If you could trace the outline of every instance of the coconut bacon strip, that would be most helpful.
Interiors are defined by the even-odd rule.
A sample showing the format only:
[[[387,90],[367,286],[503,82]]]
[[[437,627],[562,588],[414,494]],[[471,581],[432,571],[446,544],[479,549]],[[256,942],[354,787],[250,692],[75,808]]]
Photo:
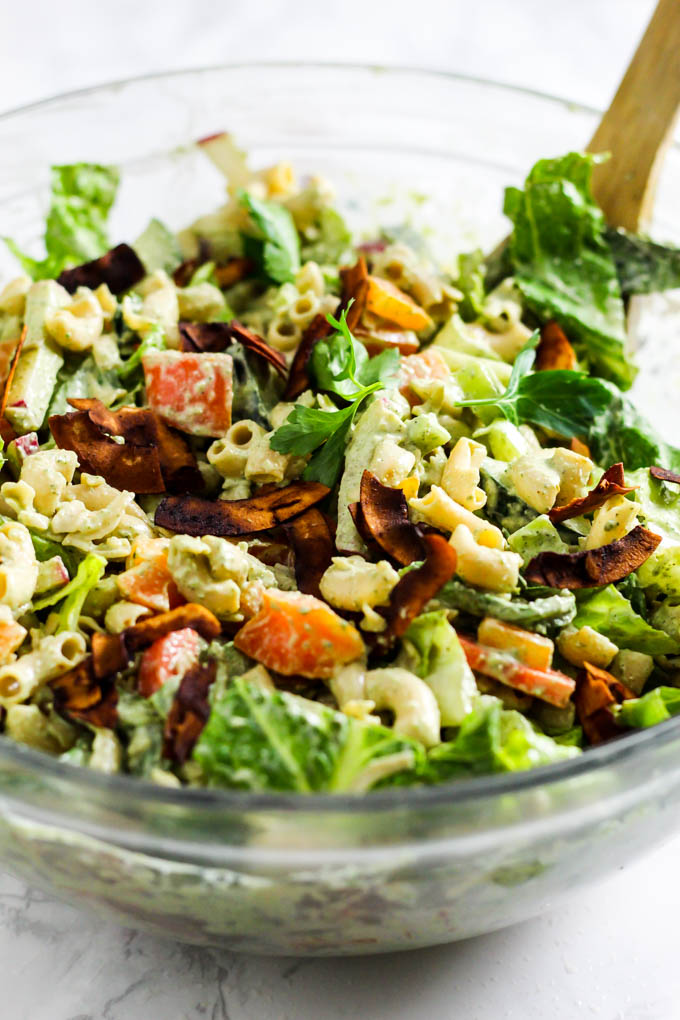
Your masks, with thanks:
[[[423,559],[425,550],[421,536],[416,526],[409,521],[408,507],[403,490],[383,485],[370,471],[365,470],[362,477],[360,491],[361,518],[372,539],[377,543],[384,552],[402,565],[407,565],[417,560]]]
[[[222,352],[235,341],[254,352],[272,365],[281,376],[285,377],[287,373],[287,364],[282,353],[274,349],[262,338],[235,320],[229,323],[223,322],[201,323],[179,322],[179,328],[182,350],[194,353],[213,352]]]
[[[389,606],[376,610],[386,619],[386,629],[376,636],[374,651],[384,655],[404,634],[415,617],[419,615],[444,584],[452,578],[456,570],[457,560],[456,552],[446,539],[441,536],[433,534],[424,534],[422,539],[425,557],[422,565],[406,572],[391,592]]]
[[[296,481],[285,487],[257,494],[248,499],[212,501],[193,496],[169,496],[162,500],[155,513],[155,524],[174,532],[200,536],[208,534],[225,537],[244,535],[268,530],[291,520],[323,500],[331,489],[317,482]]]
[[[583,670],[577,678],[574,700],[578,719],[589,742],[594,745],[602,743],[622,734],[611,711],[611,707],[637,696],[620,681],[605,670],[586,662]]]
[[[562,554],[550,551],[541,553],[532,559],[525,572],[525,579],[531,583],[559,589],[564,588],[572,590],[602,586],[619,581],[637,569],[650,557],[661,541],[662,537],[638,525],[621,539],[596,549],[586,550],[571,554]]]
[[[619,462],[611,466],[602,476],[597,484],[586,496],[574,499],[562,506],[553,508],[548,515],[553,524],[558,524],[568,519],[573,518],[600,507],[613,496],[620,495],[626,495],[634,491],[636,487],[625,486],[623,463]]]
[[[123,293],[142,280],[146,273],[144,266],[133,248],[126,244],[120,244],[98,258],[62,272],[56,281],[72,294],[81,286],[95,289],[105,283],[114,294]]]
[[[216,660],[210,660],[204,664],[197,664],[190,668],[182,678],[166,720],[164,730],[163,757],[180,764],[187,761],[210,715],[209,690],[216,677]]]
[[[331,564],[335,549],[333,534],[327,518],[318,508],[312,507],[284,526],[294,552],[294,565],[296,581],[299,591],[323,599],[319,586],[321,578]]]
[[[649,468],[650,475],[655,479],[676,484],[680,484],[680,474],[664,468],[656,466],[653,466]]]

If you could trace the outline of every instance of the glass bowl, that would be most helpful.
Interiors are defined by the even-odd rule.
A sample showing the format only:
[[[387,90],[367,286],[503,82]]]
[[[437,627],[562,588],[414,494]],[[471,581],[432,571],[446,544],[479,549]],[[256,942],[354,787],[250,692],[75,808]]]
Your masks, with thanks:
[[[123,923],[184,941],[259,953],[308,955],[373,953],[441,943],[476,935],[528,918],[657,843],[677,826],[680,815],[680,718],[585,753],[578,759],[520,774],[492,776],[430,787],[353,796],[250,795],[216,790],[169,790],[126,776],[107,776],[75,767],[0,738],[0,858],[4,867],[52,894],[93,908]],[[0,232],[29,245],[41,235],[50,163],[90,160],[120,164],[124,179],[111,230],[114,240],[135,238],[153,214],[177,228],[221,201],[224,183],[188,142],[226,128],[251,152],[254,167],[287,157],[301,172],[322,172],[336,183],[343,208],[364,225],[374,215],[389,225],[409,216],[427,231],[445,258],[475,242],[491,246],[505,231],[500,212],[503,186],[519,182],[535,159],[585,145],[597,120],[596,112],[566,102],[485,81],[411,70],[273,64],[224,67],[139,78],[49,100],[0,117]],[[638,329],[644,366],[637,392],[663,430],[672,429],[677,370],[668,346],[680,311],[673,295],[653,301]],[[655,231],[661,238],[679,238],[680,153],[676,147],[668,155],[659,190]],[[0,280],[17,270],[6,252],[0,253]]]

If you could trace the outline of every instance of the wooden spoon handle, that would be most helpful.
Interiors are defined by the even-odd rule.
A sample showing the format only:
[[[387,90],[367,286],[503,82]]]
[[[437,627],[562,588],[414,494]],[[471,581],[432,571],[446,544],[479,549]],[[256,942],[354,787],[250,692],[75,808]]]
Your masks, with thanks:
[[[680,103],[680,0],[659,0],[653,16],[613,100],[601,121],[588,147],[591,152],[611,152],[611,159],[595,168],[593,176],[593,192],[610,224],[632,230],[646,227],[651,216],[657,178],[666,147],[671,141],[673,127]]]

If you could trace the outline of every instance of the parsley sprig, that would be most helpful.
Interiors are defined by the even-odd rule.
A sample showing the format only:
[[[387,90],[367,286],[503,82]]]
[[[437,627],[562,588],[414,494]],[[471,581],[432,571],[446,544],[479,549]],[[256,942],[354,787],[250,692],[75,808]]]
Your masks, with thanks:
[[[344,402],[345,406],[327,410],[296,404],[286,421],[271,437],[270,444],[275,451],[302,456],[314,453],[303,473],[304,480],[318,481],[332,488],[339,477],[344,459],[344,453],[354,418],[366,398],[382,388],[397,375],[399,364],[398,350],[388,350],[370,359],[366,349],[350,332],[344,310],[338,319],[329,314],[326,319],[336,330],[330,337],[316,344],[311,357],[311,369],[318,389]]]
[[[516,357],[508,385],[503,394],[488,398],[459,401],[457,406],[468,407],[495,406],[504,417],[516,425],[526,422],[549,429],[564,437],[587,436],[594,422],[609,406],[612,400],[612,389],[606,382],[577,371],[557,370],[532,371],[541,334],[535,331]]]

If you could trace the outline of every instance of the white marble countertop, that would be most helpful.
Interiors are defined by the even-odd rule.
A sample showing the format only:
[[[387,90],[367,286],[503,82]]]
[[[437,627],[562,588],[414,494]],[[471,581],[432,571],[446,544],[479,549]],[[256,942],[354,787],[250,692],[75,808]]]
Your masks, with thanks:
[[[591,1016],[607,1020],[669,1020],[680,1015],[680,968],[677,963],[677,919],[680,914],[680,883],[677,872],[680,838],[536,921],[458,945],[384,957],[340,960],[270,960],[209,952],[162,941],[94,919],[29,889],[9,876],[0,876],[0,955],[3,965],[1,1016],[18,1020],[190,1020],[332,1020],[359,1016],[376,1020],[465,1018],[469,1020],[565,1020]],[[487,0],[473,5],[456,0],[312,2],[229,0],[219,6],[206,0],[160,5],[149,0],[123,0],[107,5],[74,0],[64,5],[38,0],[31,4],[4,4],[0,32],[0,110],[56,92],[154,70],[253,59],[310,59],[398,63],[443,68],[503,80],[605,106],[652,8],[652,0],[573,0],[566,6],[539,0]]]

